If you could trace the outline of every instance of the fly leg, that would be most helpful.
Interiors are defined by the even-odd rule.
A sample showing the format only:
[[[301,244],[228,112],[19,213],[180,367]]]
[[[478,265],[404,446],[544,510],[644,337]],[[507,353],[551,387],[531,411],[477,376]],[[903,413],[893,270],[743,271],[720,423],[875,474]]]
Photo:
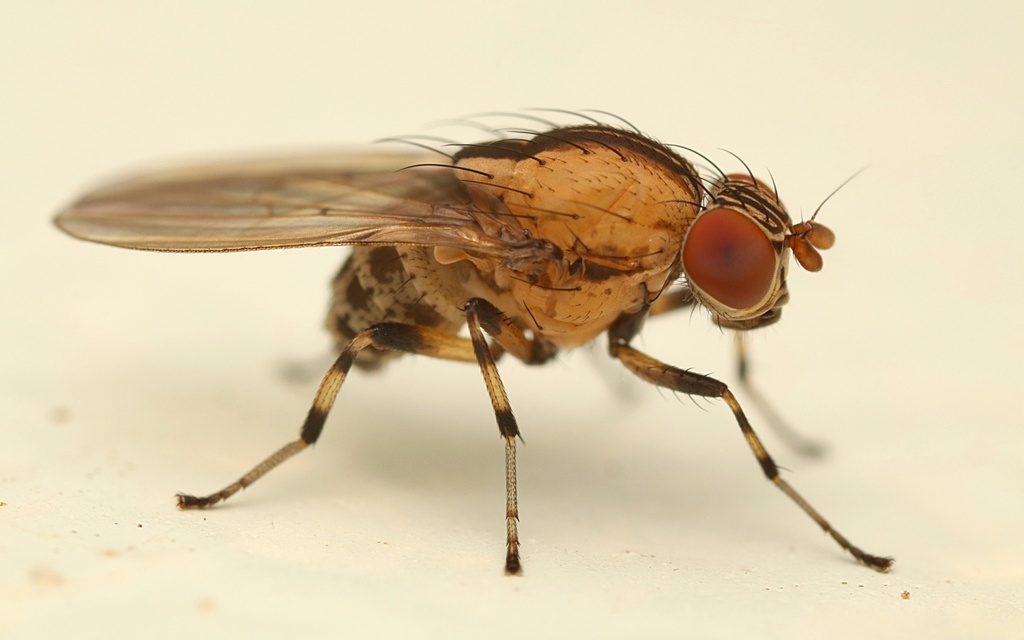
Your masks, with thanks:
[[[746,349],[744,336],[743,332],[735,332],[735,341],[738,377],[740,386],[748,397],[782,441],[797,453],[809,458],[821,458],[827,449],[824,444],[802,434],[788,424],[753,384],[750,377],[750,369]]]
[[[766,477],[791,499],[844,549],[865,565],[885,573],[893,563],[893,558],[870,555],[852,544],[834,528],[780,476],[777,466],[754,431],[735,397],[724,383],[709,377],[667,365],[631,347],[629,343],[642,323],[643,312],[619,319],[609,331],[610,341],[609,346],[610,354],[621,361],[628,369],[640,378],[655,385],[675,391],[697,396],[723,399],[732,411],[747,443],[760,465]]]
[[[818,458],[824,455],[826,448],[823,444],[802,434],[791,426],[774,408],[751,380],[749,363],[743,331],[736,331],[734,335],[739,386],[766,420],[769,426],[783,442],[797,453],[808,458]],[[686,287],[666,292],[651,304],[650,315],[658,315],[684,308],[692,307],[696,304],[696,300],[690,290]]]
[[[297,439],[280,448],[236,481],[215,493],[200,497],[184,494],[177,494],[177,504],[180,509],[206,508],[224,500],[250,485],[272,469],[318,440],[330,409],[359,352],[368,347],[396,350],[443,359],[479,363],[494,409],[500,432],[506,443],[506,489],[507,551],[505,567],[506,573],[517,574],[522,571],[518,551],[515,457],[515,439],[519,434],[484,331],[492,335],[500,347],[529,363],[540,363],[554,354],[554,349],[545,341],[529,339],[489,303],[472,299],[465,307],[471,336],[469,340],[434,330],[401,323],[379,323],[359,333],[343,350],[322,381]]]
[[[499,345],[515,357],[529,364],[540,364],[554,355],[555,349],[551,344],[538,338],[529,339],[493,305],[481,299],[472,299],[465,307],[472,345],[492,403],[500,433],[505,442],[506,500],[506,525],[507,531],[505,571],[506,575],[518,575],[522,572],[519,554],[517,481],[516,466],[516,438],[520,436],[519,430],[484,332],[492,336]]]
[[[379,323],[359,333],[344,349],[323,378],[300,432],[299,438],[285,445],[265,459],[236,481],[219,491],[203,497],[181,494],[177,495],[177,506],[182,509],[209,507],[226,499],[250,485],[275,467],[317,441],[321,433],[328,414],[334,403],[336,396],[359,352],[370,346],[421,354],[449,360],[474,361],[475,357],[469,343],[464,339],[428,329],[399,323]]]
[[[696,300],[689,288],[684,287],[670,290],[664,293],[660,296],[651,304],[650,311],[650,315],[658,315],[684,308],[696,306]]]

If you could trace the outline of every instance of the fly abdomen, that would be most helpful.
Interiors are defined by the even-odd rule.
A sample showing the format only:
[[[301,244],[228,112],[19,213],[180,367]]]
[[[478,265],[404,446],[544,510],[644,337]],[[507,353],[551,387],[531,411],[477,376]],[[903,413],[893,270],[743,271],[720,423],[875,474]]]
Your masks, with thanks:
[[[335,341],[336,348],[339,352],[360,332],[379,322],[399,322],[456,334],[465,323],[465,315],[461,308],[466,298],[461,286],[461,267],[440,265],[432,257],[433,250],[415,246],[404,247],[388,246],[357,246],[335,277],[332,284],[333,297],[326,324]],[[402,354],[396,351],[386,351],[368,347],[360,352],[355,364],[365,369],[378,368],[383,362]]]

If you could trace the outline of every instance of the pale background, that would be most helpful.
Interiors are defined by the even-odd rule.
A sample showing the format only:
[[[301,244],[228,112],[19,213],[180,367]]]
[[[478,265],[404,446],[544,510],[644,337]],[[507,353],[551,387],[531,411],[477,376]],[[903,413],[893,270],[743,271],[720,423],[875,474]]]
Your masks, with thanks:
[[[526,2],[151,3],[3,3],[0,36],[0,637],[373,637],[1016,638],[1024,635],[1024,424],[1021,415],[1024,59],[1020,3],[780,3]],[[805,432],[829,444],[822,461],[801,460],[754,420],[794,486],[856,543],[899,561],[885,576],[855,564],[762,477],[725,406],[650,390],[603,361],[603,344],[535,371],[508,361],[501,368],[527,442],[519,451],[525,576],[503,577],[502,448],[476,367],[410,359],[377,376],[352,376],[319,444],[219,509],[184,514],[172,508],[174,491],[214,491],[295,434],[329,355],[321,323],[327,283],[343,252],[333,249],[213,256],[149,255],[72,241],[49,224],[55,210],[96,181],[146,162],[221,152],[363,143],[469,113],[532,107],[600,108],[621,114],[657,138],[702,149],[735,169],[719,147],[740,153],[762,176],[770,168],[791,211],[807,214],[844,178],[870,164],[820,215],[839,235],[821,274],[794,273],[784,321],[754,337],[755,374],[780,409]],[[640,345],[670,362],[733,380],[730,341],[697,313],[651,323]],[[280,372],[295,362],[313,366],[314,379],[289,383]]]

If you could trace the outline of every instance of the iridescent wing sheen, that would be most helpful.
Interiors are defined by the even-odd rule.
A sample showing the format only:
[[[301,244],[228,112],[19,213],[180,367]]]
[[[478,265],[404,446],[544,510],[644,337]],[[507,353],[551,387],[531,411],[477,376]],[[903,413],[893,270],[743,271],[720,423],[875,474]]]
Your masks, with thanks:
[[[408,244],[448,246],[486,254],[503,254],[508,244],[484,232],[479,223],[489,215],[473,205],[451,167],[406,167],[437,161],[437,157],[414,154],[351,153],[225,162],[139,174],[91,191],[58,214],[55,223],[65,232],[82,239],[134,249],[189,252],[215,252],[351,244]]]

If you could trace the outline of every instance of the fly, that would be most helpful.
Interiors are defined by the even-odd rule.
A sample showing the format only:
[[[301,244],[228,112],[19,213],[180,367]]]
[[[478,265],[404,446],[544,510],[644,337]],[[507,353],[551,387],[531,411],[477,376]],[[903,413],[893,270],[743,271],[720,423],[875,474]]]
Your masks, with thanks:
[[[405,352],[479,365],[505,448],[506,498],[506,574],[520,574],[515,443],[520,432],[495,362],[505,352],[528,364],[544,364],[557,353],[608,335],[609,354],[642,380],[673,391],[725,401],[765,475],[855,559],[879,571],[887,571],[894,560],[864,552],[839,533],[785,481],[729,388],[718,380],[664,363],[631,346],[647,317],[701,304],[719,326],[745,332],[777,321],[788,298],[787,276],[790,253],[808,271],[821,269],[820,251],[831,247],[835,236],[813,218],[795,224],[771,187],[748,173],[717,176],[705,183],[690,162],[672,149],[634,130],[595,122],[540,131],[514,130],[514,136],[459,146],[439,163],[437,155],[362,153],[227,163],[142,174],[90,192],[57,215],[56,225],[77,238],[133,249],[182,252],[214,252],[353,244],[353,251],[336,276],[327,324],[340,354],[320,384],[299,435],[228,486],[207,496],[177,495],[180,509],[205,508],[223,501],[318,440],[336,396],[353,367],[370,370]],[[417,147],[432,147],[434,140],[405,139]]]

